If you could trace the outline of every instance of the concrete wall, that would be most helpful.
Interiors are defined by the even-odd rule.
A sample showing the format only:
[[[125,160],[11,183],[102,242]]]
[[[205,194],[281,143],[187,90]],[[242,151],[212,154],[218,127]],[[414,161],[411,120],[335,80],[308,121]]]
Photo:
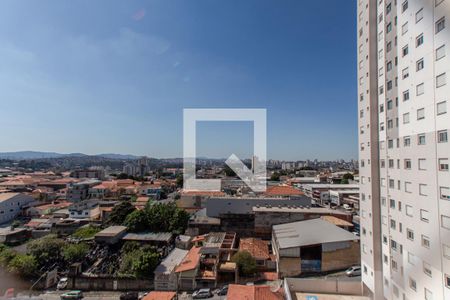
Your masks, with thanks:
[[[287,294],[298,292],[305,292],[331,294],[354,295],[362,296],[362,285],[361,281],[348,280],[333,279],[313,279],[291,278],[285,278],[284,287],[290,291]]]
[[[347,268],[354,265],[360,265],[360,246],[359,242],[349,242],[349,248],[336,249],[332,251],[322,251],[322,271],[325,272],[334,270],[338,270]]]
[[[100,277],[73,277],[69,279],[67,289],[76,290],[84,290],[88,291],[95,290],[100,290],[98,291],[106,290],[111,291],[116,290],[125,291],[129,290],[142,291],[149,290],[153,289],[153,281],[151,280],[134,279],[128,278],[122,278]]]
[[[281,257],[278,262],[277,267],[278,272],[280,277],[294,276],[298,276],[301,272],[301,259],[297,257],[298,258],[293,258]]]

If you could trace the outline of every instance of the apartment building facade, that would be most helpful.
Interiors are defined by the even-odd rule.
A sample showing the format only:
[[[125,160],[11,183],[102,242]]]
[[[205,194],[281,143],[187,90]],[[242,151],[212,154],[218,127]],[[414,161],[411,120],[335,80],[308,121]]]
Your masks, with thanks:
[[[450,299],[450,175],[449,170],[450,146],[448,139],[450,128],[450,115],[448,111],[450,100],[450,23],[450,0],[358,0],[358,90],[361,199],[361,252],[364,287],[378,299]]]
[[[360,200],[362,277],[365,288],[377,299],[450,299],[450,175],[449,171],[450,145],[447,138],[450,127],[450,52],[450,0],[358,0],[358,88],[360,175]]]

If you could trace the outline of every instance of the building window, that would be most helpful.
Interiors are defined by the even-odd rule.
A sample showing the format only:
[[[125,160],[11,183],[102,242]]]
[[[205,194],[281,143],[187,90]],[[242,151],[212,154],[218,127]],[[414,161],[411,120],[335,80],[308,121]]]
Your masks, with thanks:
[[[444,200],[450,200],[450,188],[446,187],[440,187],[440,198]]]
[[[408,205],[405,206],[406,208],[405,212],[407,216],[412,217],[413,217],[413,210],[412,206]]]
[[[406,11],[408,8],[408,1],[407,0],[403,2],[402,5],[402,13]]]
[[[426,138],[425,134],[419,134],[418,137],[418,145],[425,145],[426,143]]]
[[[422,84],[418,84],[416,87],[416,95],[419,96],[423,94],[424,94],[424,83],[420,83]]]
[[[409,113],[405,113],[404,115],[403,113],[403,124],[408,124],[410,122]]]
[[[448,159],[446,158],[441,158],[443,159],[439,159],[439,170],[442,171],[449,171],[449,166]]]
[[[443,58],[444,56],[445,58],[445,45],[443,45],[437,49],[436,50],[436,61],[437,61]]]
[[[424,288],[425,298],[425,300],[433,300],[433,296],[431,291],[426,288]]]
[[[403,139],[403,146],[406,147],[410,147],[411,143],[411,140],[409,136],[405,137]]]
[[[409,69],[408,67],[402,70],[402,79],[405,79],[409,77]]]
[[[446,73],[443,73],[439,75],[436,78],[436,87],[438,88],[443,86],[446,85]]]
[[[406,34],[408,31],[408,22],[406,22],[406,23],[402,25],[402,35]]]
[[[423,270],[425,274],[431,277],[432,277],[432,274],[431,265],[425,262],[423,262]]]
[[[446,274],[445,277],[445,284],[447,288],[450,288],[450,276]]]
[[[421,59],[417,61],[416,64],[416,71],[419,71],[423,69],[424,67],[424,59]]]
[[[441,115],[446,113],[447,111],[447,105],[446,101],[444,101],[437,104],[437,115]]]
[[[445,258],[450,259],[450,246],[443,244],[443,254]]]
[[[445,17],[442,17],[441,19],[436,22],[435,26],[436,34],[443,30],[445,27]]]
[[[402,55],[403,57],[407,55],[408,55],[409,52],[408,45],[407,45],[403,47],[402,50]]]
[[[425,222],[429,222],[429,212],[427,210],[421,209],[420,212],[420,219]]]
[[[392,28],[392,23],[391,22],[387,24],[386,28],[386,32],[389,33],[391,32]]]
[[[423,34],[420,34],[416,39],[416,47],[418,47],[422,45],[424,43],[424,39]]]
[[[404,168],[407,169],[411,169],[411,160],[409,159],[405,159],[404,162]]]
[[[410,182],[405,182],[405,192],[410,193],[412,192],[411,187],[412,183]]]
[[[425,118],[425,109],[423,108],[419,109],[417,111],[417,120],[421,120]]]
[[[414,239],[414,233],[411,229],[407,229],[407,237],[408,239],[413,241]]]
[[[441,215],[441,223],[443,228],[450,230],[450,218],[449,216]]]
[[[429,237],[428,237],[424,235],[422,235],[422,246],[426,248],[430,248],[430,241]]]
[[[423,8],[421,9],[417,12],[415,17],[416,23],[420,22],[423,18]]]
[[[420,159],[418,160],[419,170],[426,170],[426,159]]]
[[[403,101],[408,101],[410,98],[409,94],[409,90],[405,91],[403,93]]]
[[[409,280],[409,285],[411,289],[415,291],[417,290],[417,286],[416,281],[411,278]]]

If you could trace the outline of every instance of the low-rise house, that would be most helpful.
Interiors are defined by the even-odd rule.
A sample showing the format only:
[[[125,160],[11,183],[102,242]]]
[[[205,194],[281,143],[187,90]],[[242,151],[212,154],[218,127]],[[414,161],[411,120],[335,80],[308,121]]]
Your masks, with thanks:
[[[24,228],[17,228],[13,229],[9,227],[5,228],[0,229],[0,243],[3,243],[9,245],[13,245],[24,242],[25,241],[29,238],[31,237],[30,231]]]
[[[197,287],[196,280],[197,276],[200,266],[200,253],[201,247],[193,246],[189,251],[180,264],[176,267],[175,272],[178,277],[178,288],[181,290],[195,290]]]
[[[35,201],[32,197],[24,194],[18,193],[2,193],[0,196],[0,224],[10,222],[15,218],[21,213],[23,209],[25,209]]]
[[[38,204],[27,209],[26,208],[25,215],[32,217],[38,217],[52,214],[54,212],[60,209],[68,208],[72,203],[71,203],[67,201],[55,201],[51,203]]]
[[[89,169],[85,170],[75,170],[70,173],[70,177],[75,178],[81,179],[82,178],[99,179],[103,179],[105,176],[105,171],[102,169]]]
[[[154,272],[154,289],[157,290],[170,291],[174,291],[178,289],[178,277],[175,271],[177,266],[181,263],[189,251],[176,248],[157,266]]]
[[[270,253],[269,248],[269,242],[256,238],[241,238],[239,245],[239,251],[246,251],[250,253],[255,260],[257,266],[260,271],[263,271],[276,268],[276,264],[275,257]]]
[[[82,221],[84,220],[65,219],[64,220],[60,220],[54,223],[51,229],[51,233],[60,236],[67,236],[73,234],[77,229],[86,224],[88,223]]]
[[[283,290],[280,288],[274,291],[273,288],[274,287],[262,285],[246,285],[230,284],[228,290],[227,299],[238,300],[284,300],[284,295]]]
[[[138,194],[140,195],[144,195],[154,200],[159,200],[161,196],[162,191],[162,187],[161,184],[145,184],[138,187]]]
[[[277,259],[277,271],[280,277],[293,276],[297,276],[304,273],[311,273],[326,272],[344,269],[360,263],[360,251],[359,238],[355,235],[324,220],[320,219],[314,219],[303,221],[273,226],[272,245],[274,253]]]
[[[105,229],[104,229],[96,234],[94,238],[97,243],[100,243],[112,245],[117,243],[126,235],[127,227],[125,226],[111,226]]]
[[[100,216],[99,201],[95,200],[86,200],[72,205],[68,208],[69,212],[69,217],[75,219],[85,219],[94,220],[99,218]]]
[[[172,300],[176,299],[176,292],[168,291],[151,291],[150,293],[145,296],[142,300]]]
[[[94,179],[88,179],[90,180],[86,180],[79,182],[73,183],[69,183],[67,186],[67,193],[66,197],[68,201],[76,203],[84,200],[88,198],[89,194],[89,189],[101,183],[101,181]]]

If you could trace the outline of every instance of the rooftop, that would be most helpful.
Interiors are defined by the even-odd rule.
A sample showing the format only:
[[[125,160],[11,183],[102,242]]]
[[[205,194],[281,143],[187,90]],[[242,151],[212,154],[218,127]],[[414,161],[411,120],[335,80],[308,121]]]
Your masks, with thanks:
[[[254,286],[256,285],[251,286],[243,285],[231,284],[228,289],[227,298],[235,300],[280,300],[284,299],[282,291],[272,291],[272,287],[268,286]]]
[[[125,226],[111,226],[105,229],[104,229],[96,234],[95,237],[113,237],[117,235],[122,233],[127,230],[127,227]]]
[[[20,194],[21,193],[3,193],[1,194],[0,195],[0,202],[2,202],[10,199]]]
[[[145,296],[142,300],[170,300],[175,299],[176,293],[177,292],[167,291],[151,291],[150,293]]]
[[[323,216],[320,218],[331,223],[337,226],[343,226],[352,227],[355,226],[351,223],[345,220],[343,220],[339,218],[332,216]]]
[[[350,215],[350,213],[333,209],[322,207],[306,207],[293,205],[291,206],[255,206],[251,209],[255,212],[280,212],[293,213],[291,212],[300,213],[314,213],[325,214],[327,213],[337,215]]]
[[[176,273],[192,270],[196,268],[199,263],[200,259],[200,251],[201,247],[197,247],[193,246],[189,251],[182,261],[175,270]]]
[[[267,196],[299,196],[304,195],[304,193],[297,189],[291,186],[269,186],[264,194]]]
[[[273,231],[280,249],[299,247],[304,246],[347,241],[359,240],[359,238],[353,234],[331,223],[321,219],[313,219],[309,220],[296,222],[273,226]]]
[[[176,248],[157,266],[157,267],[154,272],[156,274],[168,274],[172,273],[175,269],[182,261],[185,258],[189,251]]]
[[[173,235],[172,233],[163,232],[159,233],[147,232],[149,233],[127,233],[123,238],[123,240],[134,241],[154,241],[169,242]]]
[[[254,238],[241,238],[240,241],[239,250],[242,251],[248,251],[254,258],[263,259],[269,259],[270,257],[269,253],[268,242],[260,239]]]

